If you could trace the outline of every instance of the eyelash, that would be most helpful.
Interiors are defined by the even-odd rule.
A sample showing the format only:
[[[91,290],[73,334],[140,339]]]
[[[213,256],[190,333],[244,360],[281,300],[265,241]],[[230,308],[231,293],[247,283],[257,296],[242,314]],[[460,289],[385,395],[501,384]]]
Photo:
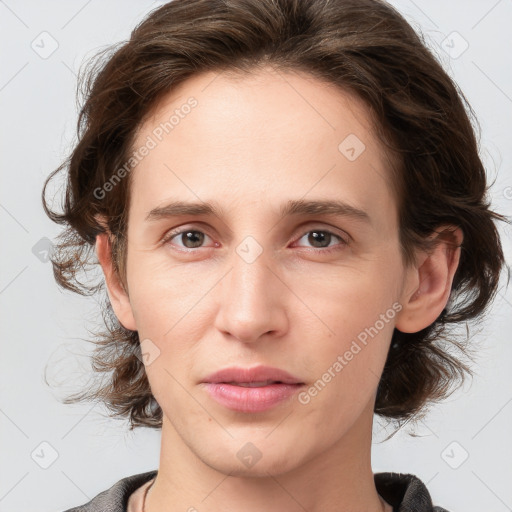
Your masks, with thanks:
[[[324,253],[330,253],[341,250],[349,244],[348,240],[337,234],[329,230],[325,229],[312,228],[304,233],[298,240],[302,239],[306,235],[312,232],[317,232],[331,235],[338,239],[341,243],[332,247],[322,248],[312,248],[310,251]],[[162,245],[169,244],[174,237],[190,231],[197,232],[209,235],[202,230],[189,227],[168,232],[162,239],[161,242]],[[190,248],[178,249],[183,252],[192,252],[197,249],[201,249],[204,247],[200,247],[195,249]]]

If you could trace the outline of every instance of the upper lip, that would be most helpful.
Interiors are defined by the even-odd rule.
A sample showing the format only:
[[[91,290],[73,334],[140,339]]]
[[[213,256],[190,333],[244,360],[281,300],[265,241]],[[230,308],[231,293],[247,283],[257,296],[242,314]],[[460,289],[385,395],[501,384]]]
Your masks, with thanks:
[[[301,380],[287,372],[278,368],[260,365],[252,368],[232,367],[222,369],[206,377],[203,382],[214,383],[231,383],[229,382],[243,383],[272,381],[281,382],[287,384],[304,384]]]

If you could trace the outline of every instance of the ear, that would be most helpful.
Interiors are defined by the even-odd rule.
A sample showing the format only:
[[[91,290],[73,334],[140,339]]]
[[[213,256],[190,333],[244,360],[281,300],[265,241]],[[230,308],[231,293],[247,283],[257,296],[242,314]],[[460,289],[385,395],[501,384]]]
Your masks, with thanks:
[[[418,256],[416,265],[409,270],[405,282],[401,299],[402,309],[397,316],[395,327],[400,331],[407,333],[417,332],[434,323],[445,307],[450,295],[453,279],[459,263],[463,234],[461,228],[454,226],[442,226],[428,238],[436,240],[434,250],[426,252],[422,251]]]
[[[125,290],[113,265],[112,258],[112,248],[111,241],[112,235],[107,227],[107,232],[100,233],[96,237],[96,242],[95,246],[98,259],[104,273],[106,286],[109,299],[118,320],[127,329],[136,331],[137,329],[128,294]],[[101,225],[105,226],[104,222],[100,221]]]

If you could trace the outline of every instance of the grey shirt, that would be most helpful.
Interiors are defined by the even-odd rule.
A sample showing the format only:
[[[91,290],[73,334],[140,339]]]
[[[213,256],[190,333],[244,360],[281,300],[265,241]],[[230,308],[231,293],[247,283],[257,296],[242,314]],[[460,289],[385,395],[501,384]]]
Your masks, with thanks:
[[[447,510],[438,506],[433,506],[429,492],[423,482],[415,476],[410,474],[388,472],[374,473],[374,478],[377,490],[381,497],[393,506],[393,512],[448,512]],[[100,493],[89,502],[80,506],[69,509],[64,512],[125,512],[130,495],[146,482],[157,476],[157,469],[123,478],[107,490]]]

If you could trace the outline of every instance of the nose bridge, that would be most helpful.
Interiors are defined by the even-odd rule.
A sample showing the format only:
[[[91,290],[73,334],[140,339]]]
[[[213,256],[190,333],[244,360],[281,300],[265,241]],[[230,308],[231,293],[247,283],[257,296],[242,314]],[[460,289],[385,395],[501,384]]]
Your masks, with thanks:
[[[218,327],[239,339],[246,341],[255,340],[263,334],[277,328],[275,321],[278,314],[275,301],[276,295],[275,291],[276,277],[269,266],[269,255],[257,241],[251,237],[247,237],[235,249],[232,256],[231,270],[222,282],[222,292]]]
[[[252,242],[245,241],[236,249],[236,253],[233,257],[233,268],[230,278],[235,289],[240,291],[245,301],[248,298],[258,299],[261,294],[265,292],[269,285],[268,281],[272,275],[268,266],[268,258],[266,253],[262,249],[260,255]]]

